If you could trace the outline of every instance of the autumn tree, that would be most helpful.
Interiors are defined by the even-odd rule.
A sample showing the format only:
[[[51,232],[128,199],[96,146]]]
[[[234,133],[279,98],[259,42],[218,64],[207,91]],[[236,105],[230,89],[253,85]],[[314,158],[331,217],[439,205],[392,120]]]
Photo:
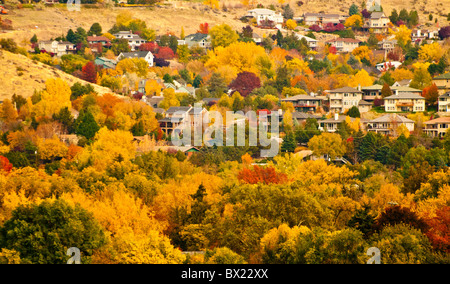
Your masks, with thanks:
[[[233,92],[237,91],[238,92],[244,97],[245,97],[250,94],[253,90],[260,87],[261,83],[259,77],[255,74],[250,72],[244,71],[245,72],[240,72],[237,76],[231,83],[228,87]]]
[[[38,205],[34,204],[26,206],[20,206],[14,210],[10,219],[4,223],[0,230],[0,246],[3,248],[14,249],[20,253],[21,263],[62,264],[66,263],[68,258],[66,252],[69,247],[77,247],[81,252],[81,263],[89,263],[94,251],[105,245],[107,241],[104,231],[92,215],[79,205],[71,206],[63,200],[56,200],[54,201],[44,201]],[[51,239],[51,245],[48,244]]]
[[[160,103],[159,106],[167,110],[169,107],[174,106],[179,106],[180,104],[179,99],[178,101],[177,97],[175,93],[175,90],[171,88],[168,88],[163,90],[163,99]]]
[[[91,83],[97,83],[97,73],[95,65],[92,61],[90,61],[83,66],[82,71],[82,79]]]
[[[0,117],[3,122],[8,123],[15,121],[17,119],[18,115],[17,111],[14,106],[10,99],[5,99],[1,105],[0,112]]]
[[[287,182],[287,177],[285,174],[277,172],[274,167],[266,167],[255,165],[254,164],[253,169],[249,168],[245,168],[241,170],[238,174],[238,179],[246,183],[253,184],[261,183],[266,184],[276,184],[283,183]]]
[[[435,83],[434,82],[432,86],[426,87],[422,90],[422,96],[424,97],[427,104],[427,105],[435,107],[434,106],[438,104],[438,99],[440,95],[437,87]]]
[[[321,134],[313,137],[309,140],[308,144],[309,148],[313,151],[314,155],[319,156],[326,155],[329,159],[333,160],[335,158],[342,157],[346,151],[346,147],[339,134],[325,132]]]
[[[209,32],[210,38],[211,36],[211,44],[213,48],[216,48],[220,46],[225,47],[226,47],[235,42],[238,40],[239,36],[229,25],[225,24],[220,24],[222,25],[217,25],[212,28]]]
[[[208,34],[209,32],[209,27],[208,23],[204,22],[206,23],[201,23],[199,26],[199,31],[198,29],[197,33]]]
[[[357,28],[361,28],[363,25],[363,20],[361,16],[357,14],[354,14],[346,19],[344,25],[347,27]]]
[[[48,79],[45,84],[46,88],[41,93],[41,99],[38,103],[34,105],[34,110],[37,116],[51,116],[59,111],[62,107],[66,107],[71,108],[71,103],[70,99],[71,95],[71,90],[68,84],[60,78],[54,79]]]

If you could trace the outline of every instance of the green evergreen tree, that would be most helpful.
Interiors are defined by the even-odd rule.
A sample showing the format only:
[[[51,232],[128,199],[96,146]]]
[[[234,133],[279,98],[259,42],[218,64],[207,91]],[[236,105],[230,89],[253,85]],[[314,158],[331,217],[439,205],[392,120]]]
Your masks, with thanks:
[[[100,128],[91,112],[89,110],[87,111],[81,111],[78,118],[76,119],[75,124],[75,134],[85,137],[89,142],[93,139]]]

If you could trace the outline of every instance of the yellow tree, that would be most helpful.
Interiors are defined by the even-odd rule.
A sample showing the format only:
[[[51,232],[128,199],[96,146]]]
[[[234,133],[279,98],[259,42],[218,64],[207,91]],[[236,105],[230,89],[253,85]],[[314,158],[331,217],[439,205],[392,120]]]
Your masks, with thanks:
[[[412,79],[413,77],[413,72],[407,69],[403,68],[396,68],[395,70],[391,72],[391,77],[396,81],[400,81],[406,79]]]
[[[169,107],[174,106],[179,106],[180,104],[179,99],[178,101],[177,97],[175,93],[175,90],[171,88],[168,88],[163,90],[163,99],[160,103],[160,107],[165,109],[166,111]]]
[[[291,111],[288,109],[287,109],[284,114],[283,117],[283,125],[285,132],[292,131],[293,127],[293,119]]]
[[[438,62],[445,52],[444,50],[438,42],[432,42],[434,43],[422,45],[419,50],[419,59],[422,60],[432,62]]]
[[[145,92],[147,96],[159,96],[161,92],[162,87],[156,80],[152,79],[148,80],[147,80],[145,84]]]
[[[292,20],[293,19],[288,19],[285,24],[286,24],[286,28],[289,30],[294,30],[297,26],[297,25],[296,21]]]
[[[408,44],[411,40],[411,32],[412,32],[407,26],[403,25],[402,25],[398,27],[397,31],[394,32],[395,38],[398,42],[399,44],[404,46]]]
[[[373,57],[373,54],[372,50],[370,50],[368,46],[362,46],[355,48],[352,52],[352,54],[360,60],[365,59],[370,62],[372,57]]]
[[[363,26],[363,20],[361,16],[357,14],[355,14],[349,17],[345,20],[344,24],[346,27],[350,27],[359,28]]]
[[[5,99],[1,105],[0,112],[0,117],[4,122],[9,123],[7,122],[12,122],[16,120],[18,116],[18,114],[15,108],[10,99]]]
[[[256,62],[259,57],[268,57],[263,47],[257,45],[253,42],[245,43],[247,42],[235,42],[226,47],[220,47],[213,50],[215,51],[208,51],[208,60],[205,65],[209,70],[215,72],[220,66],[227,65],[233,68],[237,73],[245,71],[251,72],[259,75],[260,71],[257,66]]]
[[[354,87],[358,87],[360,84],[363,88],[363,86],[369,86],[373,85],[373,81],[372,77],[368,74],[368,72],[363,69],[362,69],[359,71],[349,79],[348,84],[349,86]]]
[[[211,38],[211,44],[213,48],[216,48],[220,46],[223,47],[229,46],[231,44],[235,42],[239,39],[239,36],[229,25],[225,24],[220,24],[222,25],[217,25],[211,28],[209,32],[209,34]]]
[[[38,142],[38,151],[39,157],[43,160],[53,160],[56,158],[61,158],[66,157],[66,156],[68,152],[68,148],[55,134],[52,138],[48,139],[39,139]]]
[[[339,134],[325,132],[320,135],[317,135],[310,139],[308,144],[309,148],[313,151],[314,155],[318,156],[327,155],[331,160],[338,157],[342,157],[346,151],[346,147],[344,142]]]
[[[54,79],[48,79],[45,84],[46,88],[41,93],[41,99],[38,103],[34,105],[34,110],[37,116],[45,116],[49,117],[59,112],[62,108],[67,107],[71,110],[71,103],[70,98],[71,94],[71,90],[68,84],[60,78]]]

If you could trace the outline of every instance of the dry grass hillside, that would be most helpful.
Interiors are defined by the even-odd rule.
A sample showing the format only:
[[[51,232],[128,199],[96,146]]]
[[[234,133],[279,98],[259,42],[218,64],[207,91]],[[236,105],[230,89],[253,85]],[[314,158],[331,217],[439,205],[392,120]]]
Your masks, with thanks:
[[[24,97],[28,97],[32,95],[35,89],[40,90],[45,88],[45,81],[50,78],[61,78],[67,82],[71,86],[77,82],[84,84],[88,83],[55,68],[39,62],[36,62],[22,55],[12,53],[5,51],[0,51],[0,75],[1,81],[0,86],[0,100],[4,100],[5,98],[9,98],[14,94],[21,95]],[[93,84],[96,91],[100,94],[111,93],[110,89]]]
[[[166,1],[157,7],[145,8],[130,8],[110,7],[98,9],[92,9],[83,8],[79,11],[68,11],[64,4],[57,7],[46,7],[41,4],[32,9],[26,8],[12,11],[10,15],[4,16],[13,22],[14,31],[0,34],[0,37],[13,37],[18,42],[29,39],[35,33],[41,40],[53,38],[66,33],[68,29],[75,29],[80,26],[87,29],[95,22],[100,23],[104,31],[110,29],[114,23],[118,13],[125,9],[132,11],[135,17],[143,20],[159,34],[172,32],[179,36],[182,26],[187,34],[196,32],[200,23],[208,22],[210,26],[223,23],[227,23],[235,29],[240,29],[245,25],[238,19],[244,15],[249,8],[242,5],[240,0],[221,0],[219,5],[227,7],[227,11],[210,9],[202,4],[201,0],[191,2],[185,1]],[[393,8],[399,10],[403,8],[409,9],[416,9],[419,13],[420,23],[435,26],[434,19],[438,18],[438,26],[448,25],[447,16],[450,11],[450,0],[410,0],[406,1],[398,0],[381,0],[384,11],[389,15]],[[335,0],[331,6],[329,0],[302,0],[303,5],[299,6],[296,0],[284,1],[294,8],[296,16],[301,15],[305,12],[321,12],[347,14],[351,4],[361,5],[362,0]],[[280,6],[276,0],[262,0],[256,1],[266,6],[273,4],[280,10]],[[433,20],[429,21],[428,16],[431,12]]]

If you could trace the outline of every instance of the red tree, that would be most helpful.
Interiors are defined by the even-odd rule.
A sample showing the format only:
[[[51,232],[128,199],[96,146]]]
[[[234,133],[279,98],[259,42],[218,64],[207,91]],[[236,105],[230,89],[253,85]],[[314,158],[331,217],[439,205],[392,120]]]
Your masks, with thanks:
[[[96,68],[94,63],[90,61],[91,62],[86,63],[82,68],[82,78],[86,81],[93,83],[96,83],[97,79],[97,73]]]
[[[159,49],[159,45],[155,42],[150,42],[139,45],[139,49],[142,51],[149,51],[153,53],[153,54],[157,54]]]
[[[450,206],[446,206],[436,211],[436,217],[427,220],[427,224],[429,225],[429,231],[425,234],[429,239],[432,245],[435,249],[443,251],[450,254]]]
[[[238,174],[238,179],[246,183],[251,184],[263,183],[266,184],[279,184],[287,182],[287,175],[283,173],[276,172],[275,168],[271,167],[263,167],[256,165],[254,165],[253,169],[247,168],[242,169]]]
[[[173,59],[175,56],[173,50],[169,47],[161,47],[156,55],[157,58],[168,60],[169,59]]]
[[[240,93],[244,97],[251,93],[255,88],[257,88],[261,87],[261,85],[260,78],[256,75],[255,74],[250,72],[245,71],[240,73],[239,73],[236,78],[232,81],[229,87],[231,89],[232,93],[236,91]]]
[[[0,156],[0,169],[6,172],[10,172],[13,166],[6,157],[2,156]]]
[[[437,87],[435,83],[433,83],[433,85],[426,87],[422,90],[422,95],[425,99],[426,103],[431,106],[432,106],[436,105],[439,97],[439,92]]]
[[[208,34],[209,32],[209,27],[208,23],[203,23],[199,25],[199,31],[198,29],[197,33]]]

